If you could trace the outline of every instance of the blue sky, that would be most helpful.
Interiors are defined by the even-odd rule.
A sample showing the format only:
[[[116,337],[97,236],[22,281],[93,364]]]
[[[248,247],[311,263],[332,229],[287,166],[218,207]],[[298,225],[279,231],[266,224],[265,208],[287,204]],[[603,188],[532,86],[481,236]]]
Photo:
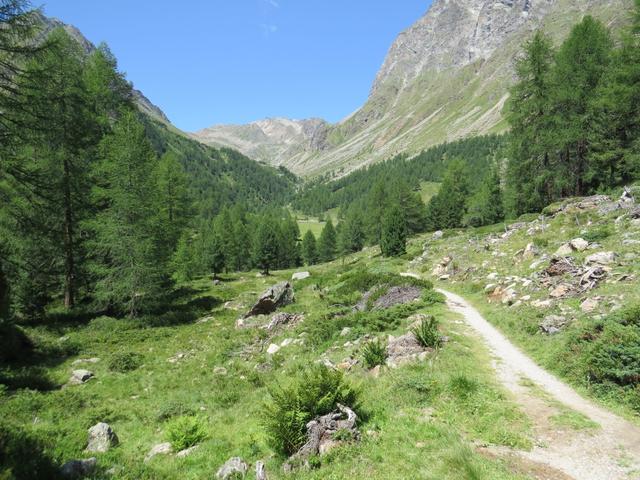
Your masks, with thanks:
[[[147,97],[161,108],[178,127],[191,132],[218,123],[245,123],[262,118],[278,116],[297,118],[321,117],[334,122],[356,110],[366,99],[371,85],[389,47],[399,32],[407,28],[426,12],[431,0],[184,0],[180,1],[152,0],[43,0],[44,13],[76,26],[95,44],[105,40],[119,60],[120,68]]]

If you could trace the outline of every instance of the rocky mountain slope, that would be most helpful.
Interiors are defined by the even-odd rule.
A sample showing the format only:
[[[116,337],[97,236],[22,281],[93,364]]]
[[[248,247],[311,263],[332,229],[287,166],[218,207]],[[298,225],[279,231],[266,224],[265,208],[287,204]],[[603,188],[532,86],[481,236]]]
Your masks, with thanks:
[[[506,128],[501,112],[508,95],[508,88],[513,81],[514,60],[521,48],[522,43],[536,28],[542,28],[558,41],[567,34],[572,24],[589,12],[614,27],[624,21],[631,3],[625,0],[435,0],[426,14],[398,37],[392,46],[374,82],[366,105],[334,126],[321,121],[264,120],[245,126],[215,126],[195,133],[194,137],[205,143],[233,146],[249,156],[287,167],[296,173],[309,176],[330,172],[340,175],[372,162],[388,158],[400,152],[416,153],[428,146],[468,136],[502,131]]]

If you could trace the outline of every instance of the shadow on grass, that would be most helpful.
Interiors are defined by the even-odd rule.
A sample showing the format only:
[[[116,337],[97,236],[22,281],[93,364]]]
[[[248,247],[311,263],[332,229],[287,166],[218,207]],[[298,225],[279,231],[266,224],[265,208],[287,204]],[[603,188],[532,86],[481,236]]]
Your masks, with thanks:
[[[61,478],[60,472],[55,462],[45,453],[50,449],[32,434],[21,427],[2,421],[0,425],[0,478],[5,479],[25,480],[40,479],[56,479]]]

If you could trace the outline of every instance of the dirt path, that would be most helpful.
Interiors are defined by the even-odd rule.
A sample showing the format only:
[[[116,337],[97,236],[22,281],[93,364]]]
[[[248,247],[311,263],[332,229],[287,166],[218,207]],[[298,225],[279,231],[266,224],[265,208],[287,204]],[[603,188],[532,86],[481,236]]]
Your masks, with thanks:
[[[531,419],[535,436],[535,447],[530,451],[506,451],[502,449],[494,449],[493,454],[517,455],[527,460],[546,465],[577,480],[595,480],[640,479],[640,428],[583,398],[573,389],[539,366],[517,348],[462,298],[449,292],[440,290],[446,297],[449,308],[463,316],[466,323],[480,335],[494,356],[494,367],[500,380]],[[579,430],[559,426],[553,423],[553,416],[566,407],[582,414],[598,424],[599,428]],[[527,386],[523,379],[527,379],[539,388],[538,392]],[[540,390],[546,393],[541,395]]]

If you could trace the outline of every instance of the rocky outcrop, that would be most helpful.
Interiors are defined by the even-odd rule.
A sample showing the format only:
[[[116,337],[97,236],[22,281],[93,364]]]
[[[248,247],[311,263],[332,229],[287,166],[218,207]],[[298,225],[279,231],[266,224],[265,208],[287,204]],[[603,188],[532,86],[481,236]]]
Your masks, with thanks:
[[[61,473],[62,477],[70,479],[80,479],[92,475],[96,468],[97,464],[97,460],[94,456],[90,458],[78,460],[72,460],[65,463],[61,468]]]
[[[216,478],[220,480],[228,480],[240,478],[245,478],[249,468],[247,464],[239,457],[232,457],[220,467],[216,474]]]
[[[250,310],[243,317],[247,318],[258,315],[265,315],[273,312],[279,308],[288,305],[294,301],[294,293],[293,288],[289,282],[280,282],[266,290]]]

